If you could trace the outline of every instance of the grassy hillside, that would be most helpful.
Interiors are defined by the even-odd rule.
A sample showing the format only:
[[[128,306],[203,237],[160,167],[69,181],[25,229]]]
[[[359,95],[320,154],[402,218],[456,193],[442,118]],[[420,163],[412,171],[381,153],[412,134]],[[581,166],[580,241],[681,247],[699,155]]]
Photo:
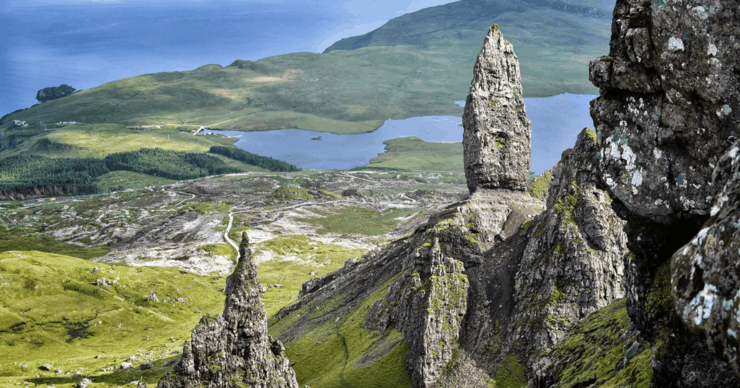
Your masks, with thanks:
[[[343,39],[326,49],[325,53],[341,50],[355,50],[368,47],[395,46],[410,46],[422,49],[441,46],[457,47],[461,55],[470,58],[468,74],[480,49],[481,32],[494,23],[498,24],[508,41],[512,42],[520,61],[525,97],[538,97],[554,95],[568,91],[572,93],[596,93],[596,89],[588,81],[588,60],[607,53],[610,34],[612,2],[597,0],[530,0],[524,1],[502,0],[463,0],[406,14],[391,20],[381,27],[364,35]]]
[[[415,137],[405,137],[384,141],[385,152],[370,160],[362,169],[385,169],[444,172],[463,172],[463,154],[462,143],[435,143],[427,142]]]
[[[336,388],[350,386],[358,388],[413,387],[407,365],[408,346],[401,333],[392,328],[384,332],[361,328],[369,309],[375,302],[384,298],[388,291],[388,287],[394,278],[376,291],[358,305],[350,309],[339,312],[338,308],[343,305],[343,295],[337,295],[330,299],[310,303],[281,320],[274,319],[270,321],[270,335],[282,335],[288,358],[295,363],[294,368],[299,385],[309,385],[314,388]],[[321,319],[326,315],[330,315],[332,319]],[[323,357],[315,357],[318,353]]]
[[[94,382],[118,386],[140,379],[153,386],[165,372],[164,362],[178,357],[183,341],[188,340],[192,329],[202,315],[219,313],[223,307],[223,277],[203,277],[170,268],[133,268],[95,263],[70,257],[35,251],[0,253],[0,372],[2,382],[12,386],[17,381],[71,388],[77,382],[72,373],[79,371]],[[118,280],[112,286],[95,286],[96,279]],[[119,370],[121,363],[128,360],[133,355],[132,370]],[[141,372],[138,365],[152,362],[154,367]],[[152,291],[160,301],[146,301]],[[52,371],[43,371],[38,368],[47,363]]]
[[[119,123],[128,125],[163,124],[195,127],[199,125],[232,130],[266,130],[284,128],[296,128],[344,134],[363,133],[377,129],[385,120],[427,115],[461,115],[462,109],[451,102],[466,99],[473,66],[489,25],[498,23],[509,41],[513,43],[521,63],[525,97],[543,97],[565,92],[594,94],[596,90],[588,81],[587,68],[589,60],[607,52],[610,33],[609,12],[603,9],[543,0],[525,2],[468,0],[425,9],[391,20],[381,28],[362,36],[341,40],[321,54],[297,53],[275,56],[256,61],[237,61],[226,67],[207,65],[191,71],[150,74],[120,80],[39,105],[9,116],[5,121],[5,128],[15,118],[33,123],[71,121],[87,123]]]
[[[33,168],[29,164],[22,166],[0,165],[0,187],[18,187],[21,192],[22,187],[41,187],[51,180],[43,178],[61,166],[92,161],[104,163],[112,171],[102,174],[90,174],[93,181],[71,180],[67,179],[70,183],[95,185],[101,191],[116,190],[168,184],[183,178],[164,172],[180,170],[187,171],[187,178],[212,174],[247,171],[265,172],[270,170],[246,163],[258,163],[270,161],[266,166],[287,164],[272,159],[256,156],[246,162],[209,152],[212,148],[240,151],[232,146],[236,139],[219,136],[192,136],[193,128],[178,126],[166,126],[143,128],[128,128],[120,124],[67,125],[49,132],[36,125],[23,130],[24,138],[15,141],[14,147],[0,151],[0,160],[11,161],[41,155],[36,164],[52,164],[52,169]],[[129,153],[144,156],[140,151],[144,149],[157,149],[165,151],[147,154],[148,169],[140,162],[138,167],[111,163],[109,159],[116,158],[114,154]],[[15,129],[0,135],[0,144],[4,140],[10,143],[9,138],[15,135]],[[61,188],[64,184],[52,182],[54,187]],[[52,190],[47,195],[63,195]],[[88,190],[83,192],[98,192]]]
[[[576,325],[557,347],[545,355],[553,358],[554,371],[557,381],[556,388],[571,388],[587,386],[622,387],[649,387],[652,376],[651,360],[652,356],[650,346],[641,342],[638,334],[631,326],[631,322],[627,312],[626,301],[621,299],[597,311]]]
[[[410,47],[386,47],[328,54],[298,53],[267,58],[257,62],[237,61],[227,67],[211,65],[190,71],[152,74],[116,81],[57,100],[51,101],[10,116],[5,125],[15,118],[34,123],[45,122],[75,121],[89,123],[120,123],[128,125],[164,124],[175,125],[200,125],[229,130],[266,130],[292,127],[338,133],[364,133],[376,129],[388,118],[398,119],[433,114],[460,115],[463,109],[453,104],[467,93],[471,69],[470,58],[457,54],[456,49],[440,48],[419,51]],[[451,73],[449,68],[441,63],[468,68],[465,72]]]

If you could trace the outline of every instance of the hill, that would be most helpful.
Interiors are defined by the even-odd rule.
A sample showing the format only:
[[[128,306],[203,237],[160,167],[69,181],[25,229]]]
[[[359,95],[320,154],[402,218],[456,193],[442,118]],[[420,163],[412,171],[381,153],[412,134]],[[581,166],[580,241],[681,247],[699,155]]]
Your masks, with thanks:
[[[226,67],[207,65],[191,71],[150,74],[115,81],[15,113],[5,118],[0,128],[8,127],[13,120],[23,120],[30,123],[74,121],[86,123],[119,123],[127,125],[200,125],[232,130],[266,130],[284,128],[296,128],[346,134],[363,133],[377,129],[386,120],[428,115],[461,115],[462,109],[452,101],[466,99],[471,71],[483,37],[491,24],[498,23],[514,46],[521,61],[525,97],[540,97],[563,93],[596,93],[595,88],[588,83],[587,68],[589,59],[607,53],[609,34],[608,12],[595,1],[571,3],[543,1],[514,2],[509,0],[484,1],[468,0],[420,10],[392,20],[382,27],[363,36],[340,40],[322,54],[296,53],[275,56],[256,61],[236,61]]]

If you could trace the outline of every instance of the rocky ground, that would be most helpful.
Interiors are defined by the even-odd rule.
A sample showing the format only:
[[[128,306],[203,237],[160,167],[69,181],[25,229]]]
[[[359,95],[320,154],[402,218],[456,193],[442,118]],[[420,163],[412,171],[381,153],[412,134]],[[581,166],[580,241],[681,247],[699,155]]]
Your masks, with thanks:
[[[286,174],[243,174],[205,178],[142,191],[127,191],[85,199],[42,200],[32,201],[17,209],[2,209],[0,220],[11,229],[22,229],[31,234],[41,234],[67,244],[85,248],[111,247],[109,254],[93,259],[100,262],[124,262],[133,266],[176,266],[201,274],[230,272],[236,251],[227,247],[224,235],[233,234],[246,230],[252,243],[258,245],[279,236],[300,235],[313,239],[322,244],[334,244],[352,249],[371,250],[388,241],[402,236],[424,221],[430,210],[459,199],[466,194],[463,174],[359,172],[301,172]],[[320,222],[309,222],[337,212],[345,214],[365,209],[381,214],[396,212],[399,216],[392,219],[392,227],[379,233],[358,231],[353,219],[327,233],[319,232],[323,227]],[[274,259],[276,255],[270,250],[258,250],[255,256],[256,264]],[[289,259],[298,260],[298,255],[282,255]],[[233,226],[227,230],[231,217]]]

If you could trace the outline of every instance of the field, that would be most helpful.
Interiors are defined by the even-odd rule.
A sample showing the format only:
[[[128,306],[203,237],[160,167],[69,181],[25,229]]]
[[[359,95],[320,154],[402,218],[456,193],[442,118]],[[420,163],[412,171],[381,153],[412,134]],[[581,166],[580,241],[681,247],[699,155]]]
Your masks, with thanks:
[[[101,264],[66,256],[34,251],[0,253],[0,280],[2,307],[0,311],[0,383],[7,386],[24,381],[31,384],[71,386],[78,381],[72,374],[79,372],[95,382],[112,386],[128,384],[132,381],[142,381],[153,385],[167,370],[162,364],[179,356],[182,344],[202,314],[217,314],[223,307],[223,294],[219,291],[225,284],[222,276],[204,277],[180,271],[175,268],[136,268]],[[117,281],[110,286],[94,286],[97,278]],[[130,360],[136,365],[131,370],[120,369],[120,364]],[[151,363],[151,369],[140,369],[138,365]],[[148,300],[152,292],[156,293],[158,301]],[[50,371],[39,370],[42,365],[50,365]]]
[[[462,143],[435,143],[425,142],[415,137],[405,137],[384,141],[386,151],[374,158],[363,168],[397,170],[416,170],[444,172],[463,172],[463,154]]]

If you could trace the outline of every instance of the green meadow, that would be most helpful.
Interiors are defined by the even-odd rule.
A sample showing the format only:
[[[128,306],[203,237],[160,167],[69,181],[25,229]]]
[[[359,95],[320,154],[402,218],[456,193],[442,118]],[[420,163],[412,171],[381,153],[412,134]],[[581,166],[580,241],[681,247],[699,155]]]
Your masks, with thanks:
[[[219,313],[223,308],[224,276],[201,276],[170,268],[130,267],[95,263],[72,257],[36,251],[9,251],[0,253],[0,362],[0,385],[13,385],[17,382],[71,387],[79,381],[72,374],[79,372],[95,382],[110,386],[124,385],[132,381],[143,381],[153,386],[167,370],[162,363],[178,358],[182,345],[202,315]],[[111,286],[96,286],[96,279],[116,280]],[[133,366],[130,370],[120,369],[121,363],[131,359]],[[153,363],[152,369],[141,370],[139,365]],[[147,300],[152,291],[160,301]],[[42,365],[50,365],[51,371],[40,370]]]

